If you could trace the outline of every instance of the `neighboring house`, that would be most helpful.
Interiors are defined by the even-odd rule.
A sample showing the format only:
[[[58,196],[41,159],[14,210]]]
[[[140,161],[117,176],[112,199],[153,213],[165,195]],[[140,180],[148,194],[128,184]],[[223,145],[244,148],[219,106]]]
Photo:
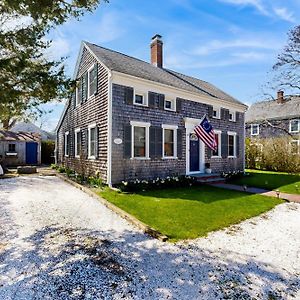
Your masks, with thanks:
[[[246,136],[255,141],[261,138],[291,137],[290,142],[293,153],[300,154],[300,95],[285,96],[283,91],[278,91],[277,95],[277,99],[259,102],[250,106],[245,115],[246,121]]]
[[[56,158],[58,163],[80,171],[84,168],[86,172],[93,174],[97,173],[108,185],[134,179],[148,179],[179,174],[195,174],[204,172],[205,163],[209,163],[213,172],[244,170],[244,113],[247,106],[207,82],[163,68],[163,44],[160,36],[156,34],[151,43],[151,63],[146,62],[87,42],[82,42],[74,74],[77,84],[76,92],[67,104],[57,127],[57,145]],[[218,141],[218,149],[213,154],[192,131],[206,113],[215,129]]]
[[[41,160],[41,150],[40,135],[27,132],[21,132],[17,133],[10,131],[0,130],[0,160],[2,165],[8,166],[31,165],[36,165],[40,164]]]
[[[28,132],[38,134],[40,135],[42,141],[45,141],[50,140],[55,141],[56,136],[55,135],[54,133],[47,132],[31,122],[27,121],[29,122],[19,122],[14,125],[10,130],[10,131],[17,132]]]

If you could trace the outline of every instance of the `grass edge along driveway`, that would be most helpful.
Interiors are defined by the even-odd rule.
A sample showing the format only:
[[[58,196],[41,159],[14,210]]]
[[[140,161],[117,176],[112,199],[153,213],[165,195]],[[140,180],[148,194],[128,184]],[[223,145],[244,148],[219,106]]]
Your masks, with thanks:
[[[300,175],[284,173],[285,172],[275,172],[269,171],[253,170],[247,169],[246,171],[247,175],[241,178],[231,181],[231,183],[239,185],[246,185],[250,187],[256,187],[265,189],[270,190],[278,190],[285,193],[296,194],[300,194]]]
[[[206,236],[209,232],[221,229],[258,215],[271,209],[284,201],[275,198],[222,189],[214,187],[204,186],[195,186],[197,187],[185,188],[167,189],[151,191],[147,191],[133,194],[118,192],[107,188],[99,192],[99,195],[153,228],[168,236],[170,241],[176,241],[184,239],[192,239],[203,236]]]

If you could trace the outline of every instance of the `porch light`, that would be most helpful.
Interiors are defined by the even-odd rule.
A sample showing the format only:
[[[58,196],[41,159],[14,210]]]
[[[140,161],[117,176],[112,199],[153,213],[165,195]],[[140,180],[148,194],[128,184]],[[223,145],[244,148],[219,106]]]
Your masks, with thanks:
[[[278,189],[275,191],[276,193],[278,199],[280,195],[280,191]]]

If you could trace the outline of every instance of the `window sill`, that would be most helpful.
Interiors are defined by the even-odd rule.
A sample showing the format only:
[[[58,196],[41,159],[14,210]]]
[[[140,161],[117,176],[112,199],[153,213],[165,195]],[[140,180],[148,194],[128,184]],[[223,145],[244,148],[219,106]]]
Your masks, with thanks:
[[[63,156],[68,157],[70,156],[65,154],[65,155]]]
[[[148,105],[147,104],[133,103],[134,105],[144,107],[148,107]]]
[[[220,156],[212,156],[210,157],[215,159],[216,158],[223,158]]]
[[[9,156],[16,156],[19,154],[16,152],[6,152],[6,154],[4,155]]]
[[[177,157],[173,157],[163,156],[162,159],[164,160],[173,159],[174,160],[179,158]]]
[[[132,157],[129,159],[134,160],[150,160],[150,157]]]
[[[75,155],[75,158],[80,158],[80,155]]]
[[[296,134],[300,132],[298,131],[289,131],[289,133],[294,134]]]
[[[93,160],[97,159],[96,158],[95,156],[88,156],[88,159]]]
[[[164,108],[164,110],[168,111],[177,112],[175,111],[177,110],[173,109]]]
[[[235,156],[228,156],[228,158],[238,158]]]
[[[220,119],[220,117],[216,117],[212,116],[213,119]]]
[[[251,134],[251,136],[258,136],[260,134]]]

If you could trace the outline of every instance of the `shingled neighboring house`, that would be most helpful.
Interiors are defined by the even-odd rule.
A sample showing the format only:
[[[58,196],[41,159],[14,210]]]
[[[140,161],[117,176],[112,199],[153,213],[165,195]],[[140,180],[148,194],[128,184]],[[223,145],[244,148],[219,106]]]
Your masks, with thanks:
[[[254,141],[261,138],[291,137],[290,142],[294,153],[300,154],[300,95],[285,96],[283,91],[277,91],[277,99],[269,100],[255,103],[249,107],[249,108],[246,112],[246,136],[250,138]]]
[[[89,174],[97,172],[109,185],[132,179],[148,179],[178,174],[195,174],[204,172],[205,163],[209,163],[213,172],[244,170],[244,113],[247,106],[207,82],[167,69],[163,67],[163,43],[160,35],[152,37],[151,48],[151,63],[146,62],[87,42],[82,42],[74,74],[77,84],[76,92],[67,104],[57,127],[57,141],[56,158],[58,163],[80,171],[84,166]],[[213,154],[193,132],[194,127],[199,123],[204,114],[208,115],[217,135],[218,149]]]

